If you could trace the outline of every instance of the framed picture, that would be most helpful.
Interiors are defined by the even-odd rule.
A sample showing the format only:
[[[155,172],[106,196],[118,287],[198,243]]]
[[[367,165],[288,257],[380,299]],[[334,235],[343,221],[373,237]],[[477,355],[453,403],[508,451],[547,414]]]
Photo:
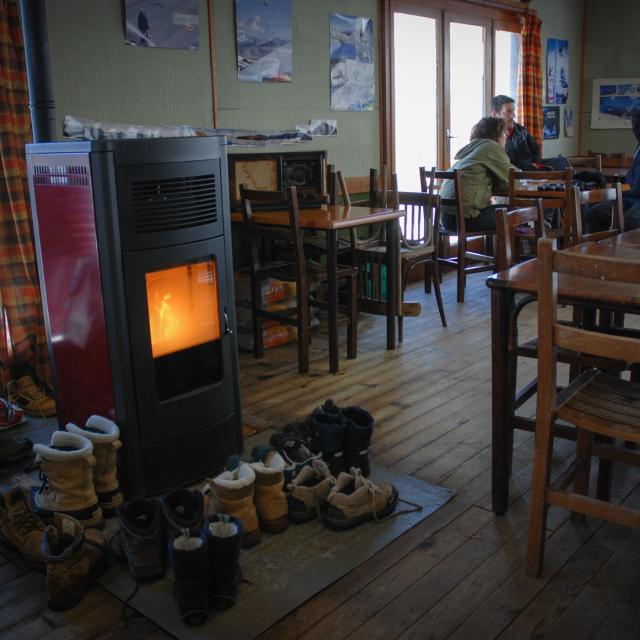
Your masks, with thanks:
[[[571,107],[564,107],[564,129],[566,137],[573,137],[573,115]]]
[[[640,78],[622,78],[620,79],[597,79],[593,81],[593,92],[591,122],[591,129],[631,129],[631,114],[633,109],[640,108]]]
[[[560,108],[559,106],[548,106],[543,108],[543,139],[555,139],[559,138]]]
[[[174,48],[183,49],[197,49],[199,44],[199,29],[198,0],[167,0],[160,2],[149,0],[125,0],[124,4],[125,14],[125,40],[127,45],[142,47]]]
[[[566,104],[569,90],[569,74],[568,41],[549,38],[547,42],[547,102],[551,104]]]

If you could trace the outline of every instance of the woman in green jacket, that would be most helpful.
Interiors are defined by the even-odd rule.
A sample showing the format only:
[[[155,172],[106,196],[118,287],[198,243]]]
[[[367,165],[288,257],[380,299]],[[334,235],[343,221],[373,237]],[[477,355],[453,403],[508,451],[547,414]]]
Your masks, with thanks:
[[[462,194],[466,231],[491,230],[496,228],[495,205],[489,204],[492,193],[498,191],[507,192],[510,161],[504,149],[506,138],[506,124],[501,118],[483,117],[472,129],[469,143],[457,152],[452,169],[457,169],[461,176]],[[441,221],[445,229],[456,232],[457,228],[455,208],[443,205]],[[453,180],[444,180],[440,193],[442,198],[455,198],[454,185]]]

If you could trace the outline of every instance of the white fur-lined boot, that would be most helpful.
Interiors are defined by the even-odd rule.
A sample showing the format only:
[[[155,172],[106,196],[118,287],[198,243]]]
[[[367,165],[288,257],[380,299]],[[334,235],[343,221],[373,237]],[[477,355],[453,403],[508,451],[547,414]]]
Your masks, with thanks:
[[[117,452],[122,446],[119,429],[116,423],[102,416],[93,415],[88,418],[83,429],[72,423],[68,423],[66,427],[67,432],[78,434],[87,438],[93,443],[96,464],[93,470],[93,477],[95,490],[105,518],[115,517],[117,507],[123,503],[123,497],[121,493],[117,476]]]
[[[79,434],[62,431],[55,431],[52,436],[50,445],[35,444],[34,449],[35,459],[44,477],[42,487],[33,490],[32,499],[33,505],[39,516],[46,522],[53,522],[55,512],[63,513],[71,516],[87,527],[98,527],[103,525],[103,514],[94,489],[93,472],[96,460],[93,454],[93,445],[91,441]]]

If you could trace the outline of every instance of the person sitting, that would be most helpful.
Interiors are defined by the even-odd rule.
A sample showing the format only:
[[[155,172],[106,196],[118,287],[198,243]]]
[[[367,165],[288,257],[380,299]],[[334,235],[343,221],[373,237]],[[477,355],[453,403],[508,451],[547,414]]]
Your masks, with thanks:
[[[631,124],[634,135],[639,144],[633,157],[632,163],[628,171],[624,182],[630,186],[630,191],[623,193],[624,226],[626,231],[640,227],[640,109],[634,108],[631,113]],[[589,208],[585,216],[585,233],[591,233],[611,229],[612,217],[611,206],[605,202]]]
[[[524,171],[547,170],[564,170],[571,165],[564,156],[559,156],[541,159],[541,151],[540,146],[523,125],[515,122],[515,100],[507,95],[497,95],[491,99],[491,116],[503,118],[507,126],[507,139],[505,150],[513,166]]]
[[[462,196],[466,230],[471,231],[496,229],[495,205],[489,204],[493,191],[507,192],[510,163],[504,148],[506,137],[506,125],[503,119],[496,117],[483,117],[472,129],[469,143],[457,152],[452,169],[457,169],[461,175]],[[441,221],[445,229],[455,232],[457,228],[455,208],[443,205]],[[444,180],[440,192],[441,198],[455,198],[455,187],[453,180]]]

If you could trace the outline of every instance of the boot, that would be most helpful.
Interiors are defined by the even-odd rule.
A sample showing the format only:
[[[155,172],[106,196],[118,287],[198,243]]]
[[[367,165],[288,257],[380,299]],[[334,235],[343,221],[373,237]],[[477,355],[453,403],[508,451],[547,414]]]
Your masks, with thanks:
[[[96,462],[93,472],[95,490],[105,518],[115,517],[117,507],[122,504],[123,498],[119,485],[117,475],[117,451],[121,448],[122,444],[119,438],[120,434],[118,426],[112,421],[104,417],[93,415],[88,418],[84,430],[71,423],[66,425],[66,431],[81,435],[87,438],[93,443]]]
[[[241,572],[239,564],[239,558],[243,537],[242,524],[237,517],[218,514],[208,518],[203,528],[203,538],[207,540],[209,551],[209,592],[211,605],[217,608],[227,608],[235,604],[239,587],[241,583]]]
[[[42,548],[47,568],[47,577],[46,582],[49,607],[55,611],[67,610],[76,605],[82,598],[93,581],[95,581],[106,568],[108,564],[107,546],[102,533],[94,529],[85,530],[77,520],[67,515],[56,513],[53,518],[53,524],[46,527]]]
[[[309,417],[309,421],[313,430],[317,435],[318,450],[322,454],[322,458],[327,464],[332,474],[336,476],[345,469],[344,460],[344,445],[345,421],[343,417],[338,413],[323,411],[329,401],[327,401],[323,407],[318,409]]]
[[[207,582],[209,566],[208,557],[208,545],[201,535],[193,536],[186,528],[181,534],[173,538],[169,544],[169,557],[174,577],[173,594],[177,601],[183,622],[191,627],[204,623],[208,617],[208,587]]]
[[[390,484],[375,485],[371,480],[364,479],[359,469],[351,468],[350,473],[342,473],[338,478],[327,499],[327,507],[323,517],[325,525],[331,529],[340,530],[349,529],[369,520],[379,520],[392,513],[398,503],[398,491]]]
[[[172,491],[161,498],[161,505],[165,526],[166,533],[169,540],[174,537],[180,534],[183,530],[187,529],[194,534],[199,533],[202,528],[204,516],[203,496],[201,492],[196,490],[180,489]]]
[[[290,521],[301,523],[314,519],[325,504],[330,491],[336,481],[331,474],[327,465],[321,460],[314,460],[312,464],[303,468],[300,472],[287,486],[287,498]]]
[[[55,416],[57,412],[55,401],[46,385],[36,383],[31,375],[26,375],[15,380],[11,380],[7,385],[7,392],[9,401],[21,407],[26,415],[36,417],[43,418]]]
[[[268,446],[258,446],[253,448],[251,466],[255,473],[255,493],[254,500],[261,530],[277,533],[283,531],[288,527],[288,508],[286,498],[283,491],[284,483],[284,473],[285,463],[281,455]]]
[[[121,553],[126,556],[130,575],[137,581],[153,580],[163,576],[165,569],[165,560],[166,548],[161,509],[156,498],[139,498],[120,506],[117,510],[120,526],[118,537]]]
[[[225,514],[237,517],[241,522],[244,535],[243,540],[244,546],[252,546],[259,542],[261,533],[254,503],[254,496],[256,475],[253,469],[249,464],[242,462],[238,467],[232,470],[227,470],[215,478],[208,480],[208,489],[211,493],[209,508],[209,515],[218,514]]]
[[[50,445],[35,444],[36,461],[45,477],[41,488],[33,493],[32,500],[36,511],[45,522],[52,522],[55,512],[65,513],[77,519],[85,527],[103,526],[103,517],[94,488],[93,477],[93,468],[96,462],[91,441],[81,435],[62,431],[57,431],[53,433]]]
[[[45,558],[42,554],[42,542],[45,526],[33,511],[30,504],[28,492],[20,487],[15,487],[4,492],[0,496],[0,539],[17,550],[31,568],[43,572],[46,568]]]
[[[374,424],[374,420],[371,414],[358,406],[352,406],[340,409],[341,414],[346,422],[344,445],[344,462],[347,469],[352,467],[359,468],[365,477],[369,476],[370,470],[368,451],[371,441]]]
[[[307,465],[311,465],[313,461],[322,457],[319,453],[313,454],[306,444],[304,440],[292,433],[279,432],[272,435],[270,439],[270,444],[275,450],[279,452],[285,462],[285,467],[284,471],[285,483],[291,482],[296,475]]]

